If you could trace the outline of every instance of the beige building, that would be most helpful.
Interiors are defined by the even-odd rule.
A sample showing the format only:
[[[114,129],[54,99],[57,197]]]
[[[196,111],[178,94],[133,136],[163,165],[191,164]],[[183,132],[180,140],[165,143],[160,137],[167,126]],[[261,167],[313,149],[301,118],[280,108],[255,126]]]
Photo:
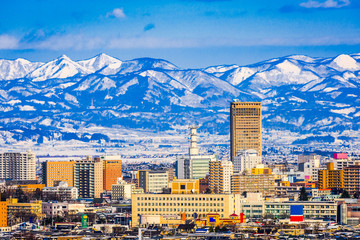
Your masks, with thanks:
[[[173,181],[169,183],[169,187],[171,188],[171,193],[174,194],[190,194],[192,193],[199,194],[199,179],[174,179]]]
[[[139,183],[139,187],[144,189],[144,192],[149,193],[162,193],[162,192],[164,188],[168,188],[168,179],[169,181],[168,173],[167,171],[161,170],[154,171],[150,170],[139,170],[138,173]]]
[[[36,158],[34,153],[30,151],[23,153],[10,153],[12,152],[4,153],[0,153],[0,179],[21,180],[36,180]]]
[[[137,188],[135,183],[128,183],[121,178],[123,177],[119,178],[118,177],[117,184],[112,184],[111,197],[114,200],[125,199],[123,200],[131,199],[132,194],[142,193],[144,192],[142,188]]]
[[[218,213],[223,218],[235,213],[240,214],[240,201],[241,195],[237,194],[134,194],[132,197],[132,222],[133,226],[139,226],[139,217],[143,216],[180,216],[184,215],[188,219],[194,219],[194,213],[196,213],[198,218],[205,217],[209,213]]]
[[[233,173],[233,163],[229,161],[222,161],[217,160],[213,161],[209,161],[209,186],[210,190],[214,193],[231,193],[231,177]]]
[[[245,191],[246,193],[253,192],[258,192],[262,193],[263,196],[274,196],[275,194],[275,176],[272,174],[253,174],[247,175],[239,174],[235,174],[232,176],[231,189],[233,194],[243,194]]]
[[[74,186],[78,189],[80,198],[99,198],[101,193],[103,192],[103,163],[100,159],[96,160],[89,156],[87,159],[81,160],[76,160],[74,168]]]
[[[230,109],[230,147],[231,161],[237,155],[238,151],[245,150],[253,149],[257,151],[259,156],[263,155],[262,154],[262,146],[261,123],[261,102],[232,102]]]
[[[60,182],[66,182],[70,188],[74,186],[74,169],[75,161],[48,161],[42,163],[43,181],[44,184],[45,182],[46,187],[53,187],[58,186]]]

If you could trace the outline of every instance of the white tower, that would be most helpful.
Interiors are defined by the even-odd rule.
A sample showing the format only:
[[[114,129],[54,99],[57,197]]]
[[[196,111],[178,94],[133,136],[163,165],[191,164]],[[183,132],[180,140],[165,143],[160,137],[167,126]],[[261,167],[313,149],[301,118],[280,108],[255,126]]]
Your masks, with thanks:
[[[197,146],[197,130],[198,126],[194,124],[188,128],[190,128],[190,143],[189,154],[190,156],[199,155],[199,148]]]

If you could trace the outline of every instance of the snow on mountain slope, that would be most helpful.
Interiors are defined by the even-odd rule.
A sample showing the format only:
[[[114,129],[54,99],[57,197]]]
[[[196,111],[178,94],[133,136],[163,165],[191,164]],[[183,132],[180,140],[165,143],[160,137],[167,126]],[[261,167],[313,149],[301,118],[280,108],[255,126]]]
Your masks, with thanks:
[[[360,65],[355,59],[348,55],[344,54],[340,55],[331,61],[328,65],[333,68],[339,71],[344,71],[348,70],[355,71],[360,70]]]
[[[36,62],[31,62],[27,60],[19,58],[20,59],[12,60],[8,60],[0,59],[0,80],[10,80],[14,79],[21,78],[27,75],[27,74],[43,64],[44,63]]]
[[[65,78],[72,77],[76,75],[86,75],[92,73],[93,71],[86,68],[73,61],[69,58],[64,55],[60,57],[41,66],[36,69],[27,75],[26,77],[29,78],[33,79],[33,81],[43,81],[48,79],[57,78],[63,79]]]
[[[77,61],[78,64],[83,67],[95,72],[107,66],[120,66],[122,62],[122,61],[102,53],[94,57],[87,60]]]
[[[90,127],[116,129],[123,127],[129,129],[166,130],[175,130],[175,126],[186,125],[194,120],[202,126],[203,130],[221,134],[229,134],[228,110],[230,102],[236,99],[243,101],[262,101],[263,109],[263,130],[272,129],[285,133],[320,135],[346,136],[346,131],[356,133],[360,140],[360,99],[360,68],[359,64],[360,54],[342,55],[332,58],[314,58],[301,55],[297,55],[275,58],[246,66],[230,65],[213,66],[203,69],[182,69],[163,59],[142,58],[126,61],[122,61],[103,54],[90,59],[76,62],[64,56],[44,64],[19,59],[14,61],[0,60],[0,108],[2,112],[0,119],[0,127],[7,137],[11,135],[13,140],[35,139],[43,137],[51,139],[75,137],[67,133]],[[8,141],[0,136],[0,142]]]
[[[143,58],[139,58],[141,59],[136,59],[122,62],[122,64],[116,64],[110,65],[99,71],[99,73],[104,74],[124,74],[145,70],[150,69],[154,69],[173,70],[178,69],[176,66],[169,62],[161,59]]]

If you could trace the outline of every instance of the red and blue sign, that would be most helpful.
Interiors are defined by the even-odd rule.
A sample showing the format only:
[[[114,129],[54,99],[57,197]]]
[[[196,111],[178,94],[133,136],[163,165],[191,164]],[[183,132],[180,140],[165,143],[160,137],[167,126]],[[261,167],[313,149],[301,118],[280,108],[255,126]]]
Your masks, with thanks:
[[[303,205],[291,205],[290,208],[290,221],[293,222],[302,222],[303,220]]]

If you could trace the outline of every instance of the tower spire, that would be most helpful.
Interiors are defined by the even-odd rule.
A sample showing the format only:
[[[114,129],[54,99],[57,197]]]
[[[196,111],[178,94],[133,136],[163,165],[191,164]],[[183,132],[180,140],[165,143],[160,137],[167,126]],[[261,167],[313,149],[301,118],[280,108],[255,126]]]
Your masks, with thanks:
[[[190,143],[189,154],[190,156],[199,155],[199,148],[197,146],[197,129],[198,127],[194,122],[193,125],[189,126],[190,132]]]

